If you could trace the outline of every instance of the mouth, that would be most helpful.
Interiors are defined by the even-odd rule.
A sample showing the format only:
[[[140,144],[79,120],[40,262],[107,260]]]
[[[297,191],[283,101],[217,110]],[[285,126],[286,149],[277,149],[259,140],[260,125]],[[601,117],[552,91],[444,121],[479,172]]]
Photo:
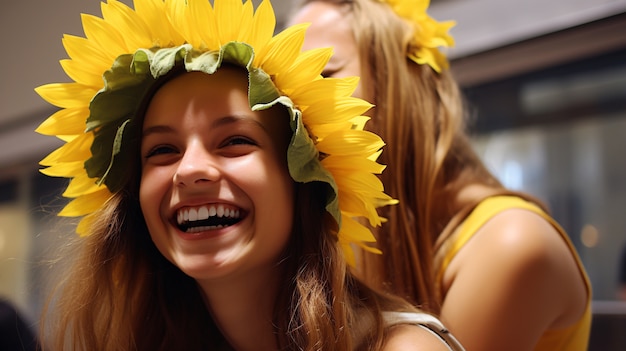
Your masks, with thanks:
[[[176,214],[176,222],[179,229],[184,232],[189,233],[193,233],[218,229],[234,225],[242,220],[242,211],[238,208],[221,204],[212,204],[195,207],[187,207],[179,209]]]

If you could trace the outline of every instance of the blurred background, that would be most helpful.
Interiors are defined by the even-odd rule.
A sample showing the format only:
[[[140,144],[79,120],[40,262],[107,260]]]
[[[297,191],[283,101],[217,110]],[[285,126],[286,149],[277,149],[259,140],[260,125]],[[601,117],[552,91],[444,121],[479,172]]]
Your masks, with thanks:
[[[529,191],[549,204],[556,218],[569,233],[588,271],[594,290],[594,319],[590,350],[626,350],[626,220],[626,0],[431,0],[430,15],[439,20],[457,20],[452,32],[457,42],[456,47],[448,51],[452,68],[466,94],[472,117],[470,125],[475,147],[495,174],[511,188]],[[23,0],[3,2],[0,14],[0,31],[4,48],[0,63],[0,299],[10,301],[34,329],[44,300],[45,283],[55,251],[73,231],[67,224],[60,224],[54,215],[66,202],[60,195],[67,184],[65,180],[50,178],[39,173],[38,161],[61,144],[53,138],[35,134],[34,129],[56,109],[37,96],[33,89],[41,84],[69,81],[57,61],[66,57],[61,41],[63,33],[83,36],[79,12],[100,15],[99,0]],[[272,0],[281,27],[290,13],[293,0]]]

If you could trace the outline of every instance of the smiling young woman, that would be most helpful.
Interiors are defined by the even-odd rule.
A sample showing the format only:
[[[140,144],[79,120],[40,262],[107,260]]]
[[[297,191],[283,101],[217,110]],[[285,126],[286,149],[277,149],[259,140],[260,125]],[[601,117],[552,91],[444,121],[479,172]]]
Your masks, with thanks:
[[[213,8],[207,0],[135,0],[135,11],[114,0],[102,5],[104,18],[82,17],[87,38],[66,37],[64,42],[71,58],[62,65],[75,82],[46,85],[37,89],[38,94],[62,109],[43,123],[38,132],[62,137],[67,143],[42,161],[45,174],[72,178],[65,195],[73,199],[60,214],[82,217],[76,230],[82,235],[69,245],[77,250],[53,294],[41,324],[44,346],[59,350],[463,350],[436,318],[421,312],[402,299],[373,290],[352,274],[354,244],[376,252],[371,231],[358,217],[375,227],[383,222],[376,208],[397,203],[385,193],[376,175],[385,167],[376,162],[384,143],[377,135],[363,130],[369,103],[351,96],[358,80],[324,78],[319,74],[332,53],[324,48],[300,53],[306,26],[294,26],[273,37],[274,13],[268,0],[263,1],[255,11],[251,2],[216,0]]]
[[[140,203],[151,238],[161,253],[185,273],[202,283],[207,278],[217,278],[236,271],[248,277],[263,277],[275,270],[276,260],[288,241],[293,224],[294,188],[287,166],[286,153],[291,134],[286,111],[276,108],[259,111],[250,111],[247,93],[247,76],[243,70],[224,66],[211,76],[200,72],[184,74],[166,83],[152,98],[145,115],[141,142],[142,172],[140,187]]]

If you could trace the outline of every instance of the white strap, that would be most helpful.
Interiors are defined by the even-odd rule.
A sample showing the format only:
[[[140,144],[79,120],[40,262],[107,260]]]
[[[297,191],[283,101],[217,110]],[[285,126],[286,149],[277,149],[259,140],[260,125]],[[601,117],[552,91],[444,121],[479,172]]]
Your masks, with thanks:
[[[383,317],[387,325],[390,326],[401,324],[411,324],[420,326],[430,331],[441,339],[448,347],[452,351],[466,351],[458,341],[443,325],[436,317],[425,313],[403,312],[383,312]]]

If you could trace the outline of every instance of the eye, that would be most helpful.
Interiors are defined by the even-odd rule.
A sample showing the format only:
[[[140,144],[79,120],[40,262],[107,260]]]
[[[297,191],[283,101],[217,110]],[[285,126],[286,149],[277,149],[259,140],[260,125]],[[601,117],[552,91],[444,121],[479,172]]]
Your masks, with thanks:
[[[238,136],[232,136],[223,141],[219,146],[221,156],[232,158],[233,157],[239,157],[250,154],[252,152],[257,148],[259,144],[254,140],[248,137]]]
[[[324,78],[334,78],[338,72],[340,70],[334,69],[325,68],[321,73],[321,76]]]
[[[169,145],[158,145],[149,150],[150,151],[146,154],[145,158],[149,158],[160,155],[167,154],[178,153],[178,151],[173,147]]]
[[[228,138],[222,145],[222,147],[234,146],[239,145],[257,145],[257,143],[251,139],[247,137],[239,136],[235,136]]]

